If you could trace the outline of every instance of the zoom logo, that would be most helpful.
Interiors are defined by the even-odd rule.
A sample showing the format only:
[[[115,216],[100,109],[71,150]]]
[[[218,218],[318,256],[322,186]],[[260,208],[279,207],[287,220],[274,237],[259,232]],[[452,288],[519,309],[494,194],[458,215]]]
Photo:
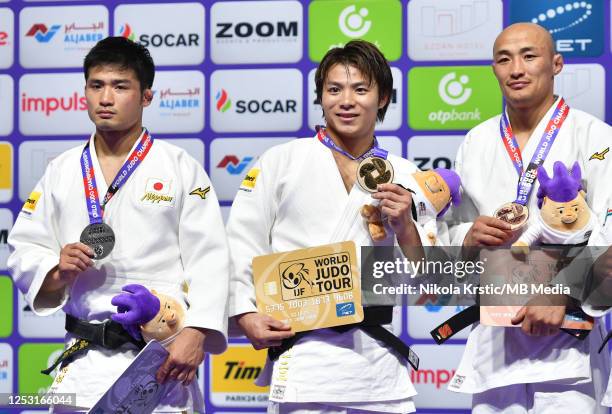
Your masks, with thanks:
[[[470,97],[473,89],[464,87],[469,81],[469,77],[466,75],[461,75],[457,81],[456,76],[456,72],[451,72],[444,76],[440,81],[438,88],[438,92],[441,99],[447,104],[455,106],[465,103]]]
[[[369,12],[365,7],[360,9],[357,11],[355,5],[351,5],[342,10],[339,16],[339,20],[338,22],[341,32],[348,37],[355,38],[363,36],[370,30],[372,23],[370,20],[365,20]]]

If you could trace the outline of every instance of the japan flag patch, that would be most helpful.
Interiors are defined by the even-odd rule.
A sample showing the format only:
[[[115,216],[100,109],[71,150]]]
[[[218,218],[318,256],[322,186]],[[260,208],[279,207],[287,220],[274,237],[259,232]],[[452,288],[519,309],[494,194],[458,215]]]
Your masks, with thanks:
[[[156,178],[148,178],[144,194],[140,199],[140,201],[146,204],[165,206],[174,206],[174,190],[172,184],[172,180],[167,180]]]

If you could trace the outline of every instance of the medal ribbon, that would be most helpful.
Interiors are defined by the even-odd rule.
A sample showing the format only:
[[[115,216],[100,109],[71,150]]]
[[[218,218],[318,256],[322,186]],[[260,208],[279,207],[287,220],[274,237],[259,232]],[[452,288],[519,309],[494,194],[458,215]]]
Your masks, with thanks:
[[[130,155],[121,168],[114,179],[105,196],[101,204],[99,200],[99,197],[89,145],[89,141],[85,146],[80,160],[86,201],[90,223],[95,224],[102,223],[103,211],[104,207],[131,175],[145,158],[153,143],[153,139],[145,128],[139,143]]]
[[[344,155],[350,159],[359,161],[371,156],[379,157],[385,159],[386,159],[388,155],[388,151],[380,148],[376,137],[374,136],[373,146],[365,153],[358,157],[355,157],[346,151],[339,147],[337,145],[326,133],[326,130],[324,126],[317,125],[316,127],[317,137],[320,142],[327,147]]]
[[[520,178],[519,179],[516,202],[524,206],[527,204],[529,196],[533,188],[533,184],[537,176],[537,170],[539,166],[543,164],[569,112],[569,107],[565,102],[563,98],[561,98],[550,119],[531,160],[526,168],[523,170],[524,165],[518,143],[514,135],[505,111],[502,114],[500,121],[500,134],[507,152]]]

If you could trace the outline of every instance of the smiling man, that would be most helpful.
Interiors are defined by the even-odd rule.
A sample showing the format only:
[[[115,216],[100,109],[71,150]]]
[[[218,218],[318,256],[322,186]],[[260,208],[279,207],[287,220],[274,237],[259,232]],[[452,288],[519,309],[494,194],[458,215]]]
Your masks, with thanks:
[[[509,246],[521,233],[521,229],[512,230],[509,222],[493,217],[498,209],[509,206],[518,211],[530,210],[528,225],[537,221],[538,211],[536,194],[539,183],[529,175],[541,164],[550,172],[555,161],[561,161],[569,167],[576,161],[580,164],[587,203],[597,216],[599,226],[603,225],[610,191],[609,181],[612,176],[612,165],[608,159],[596,160],[591,156],[611,145],[612,128],[592,116],[569,106],[563,99],[553,94],[554,78],[563,69],[563,57],[555,52],[550,34],[543,27],[530,23],[519,23],[508,27],[498,36],[494,44],[492,67],[506,101],[505,112],[477,126],[468,133],[458,152],[455,167],[463,182],[463,202],[453,215],[455,222],[450,229],[453,246]],[[523,307],[511,321],[521,327],[505,328],[476,325],[470,334],[462,361],[448,388],[454,391],[473,393],[473,413],[490,413],[599,412],[602,386],[608,378],[609,360],[607,353],[597,354],[596,350],[602,338],[601,326],[597,324],[586,340],[582,341],[559,331],[569,300],[565,295],[547,297],[552,306]]]
[[[295,140],[267,151],[248,174],[233,203],[227,228],[234,272],[231,283],[230,316],[256,349],[275,347],[258,382],[271,385],[269,413],[305,413],[310,412],[345,413],[355,409],[374,412],[407,413],[415,410],[412,398],[416,393],[411,381],[407,361],[390,347],[382,344],[360,327],[349,327],[343,330],[323,329],[312,331],[296,340],[290,326],[257,311],[251,262],[254,257],[344,241],[354,241],[357,247],[379,245],[421,246],[421,240],[427,240],[424,231],[411,218],[411,194],[397,183],[417,170],[413,164],[380,148],[374,134],[376,120],[383,120],[392,92],[392,78],[389,65],[377,48],[366,41],[351,41],[343,47],[331,49],[322,60],[315,76],[317,95],[321,102],[326,125],[317,128],[316,137]],[[358,164],[376,154],[382,168],[389,161],[395,171],[396,181],[377,184],[367,192],[357,181]],[[387,237],[380,242],[374,243],[359,212],[363,205],[379,203],[385,222]],[[392,308],[379,324],[389,328],[393,313]]]
[[[219,206],[208,177],[201,166],[183,150],[165,142],[155,140],[142,125],[143,111],[153,100],[154,64],[146,48],[121,37],[110,37],[99,42],[87,55],[84,62],[85,92],[89,117],[95,125],[95,131],[87,142],[62,154],[51,162],[17,218],[9,238],[11,252],[8,265],[19,289],[25,293],[28,304],[37,315],[49,315],[62,308],[66,314],[66,352],[50,391],[57,393],[75,393],[76,399],[67,410],[71,412],[89,409],[128,366],[142,346],[139,335],[132,336],[119,324],[109,319],[117,310],[111,303],[112,298],[123,293],[124,285],[139,284],[178,299],[187,310],[183,329],[168,348],[169,356],[156,374],[158,382],[174,381],[173,386],[158,408],[166,413],[192,410],[202,398],[194,378],[205,351],[219,353],[226,349],[226,313],[229,255]],[[137,296],[132,288],[125,286],[127,291]]]

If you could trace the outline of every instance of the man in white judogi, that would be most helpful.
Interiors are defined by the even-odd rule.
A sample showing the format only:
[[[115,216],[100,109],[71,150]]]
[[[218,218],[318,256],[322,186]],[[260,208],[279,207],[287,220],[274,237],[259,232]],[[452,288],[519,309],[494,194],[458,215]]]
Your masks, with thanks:
[[[62,308],[71,317],[92,328],[110,327],[110,318],[118,309],[110,303],[113,297],[122,294],[123,285],[140,284],[176,298],[186,309],[184,328],[167,348],[170,354],[157,373],[157,381],[179,380],[159,406],[165,412],[180,412],[204,409],[201,393],[194,378],[205,352],[221,353],[226,347],[229,253],[218,202],[204,169],[183,150],[163,141],[155,141],[142,126],[142,114],[153,98],[154,65],[148,51],[142,46],[121,37],[112,37],[100,41],[85,58],[85,92],[89,115],[97,129],[86,143],[66,152],[52,161],[21,211],[9,236],[10,255],[8,265],[19,289],[25,293],[27,302],[37,315],[48,315]],[[76,401],[70,401],[69,413],[90,409],[133,360],[139,350],[126,332],[113,331],[123,337],[118,347],[112,349],[93,342],[86,353],[78,352],[59,369],[51,389],[54,393],[75,393]],[[79,241],[83,230],[92,226],[101,229],[87,245]],[[83,337],[67,332],[66,343],[69,349]],[[115,238],[113,250],[109,240]]]
[[[296,140],[273,148],[261,156],[256,165],[247,175],[233,203],[227,229],[234,272],[230,286],[230,316],[257,349],[282,345],[281,341],[293,335],[289,326],[257,312],[251,267],[252,257],[353,239],[357,247],[374,245],[359,211],[364,204],[379,203],[386,222],[387,237],[377,245],[419,246],[426,237],[422,230],[411,218],[411,194],[398,184],[381,184],[372,196],[355,183],[358,161],[377,149],[374,131],[376,120],[382,120],[392,92],[392,79],[389,65],[375,46],[363,41],[352,41],[342,48],[332,49],[323,59],[315,76],[318,94],[326,121],[326,128],[319,129],[316,137]],[[301,338],[273,364],[269,359],[258,383],[271,383],[269,412],[284,413],[329,412],[341,413],[356,409],[379,412],[404,413],[415,410],[412,398],[416,393],[410,379],[407,362],[358,328],[344,333],[321,329]],[[411,162],[388,154],[399,183],[417,169]]]
[[[450,228],[452,244],[460,246],[508,246],[519,236],[518,232],[512,232],[508,223],[492,217],[495,210],[505,203],[514,201],[521,189],[515,161],[522,156],[523,172],[534,155],[549,151],[543,165],[550,172],[555,161],[562,161],[569,166],[577,160],[583,172],[583,186],[587,194],[587,203],[595,213],[601,227],[609,191],[609,179],[612,175],[612,166],[607,159],[599,160],[593,156],[609,146],[612,138],[612,128],[590,115],[565,105],[561,97],[553,96],[553,78],[563,67],[562,57],[554,52],[552,37],[542,27],[532,24],[515,24],[503,31],[495,41],[493,69],[507,103],[506,114],[510,125],[504,132],[512,130],[504,138],[500,133],[500,115],[489,120],[469,131],[457,155],[456,170],[461,178],[464,191],[462,205],[454,211],[454,219],[461,223]],[[566,312],[567,296],[548,297],[552,306],[523,307],[512,320],[522,328],[498,328],[476,324],[469,336],[464,356],[449,387],[453,391],[473,393],[473,413],[491,413],[598,412],[603,383],[608,379],[609,359],[605,352],[599,355],[596,351],[603,333],[598,323],[586,340],[581,341],[558,331]],[[530,223],[537,219],[537,180],[524,204],[530,209]],[[540,145],[556,133],[556,139],[544,148]],[[516,144],[509,144],[513,132]],[[550,128],[554,124],[560,128]]]

